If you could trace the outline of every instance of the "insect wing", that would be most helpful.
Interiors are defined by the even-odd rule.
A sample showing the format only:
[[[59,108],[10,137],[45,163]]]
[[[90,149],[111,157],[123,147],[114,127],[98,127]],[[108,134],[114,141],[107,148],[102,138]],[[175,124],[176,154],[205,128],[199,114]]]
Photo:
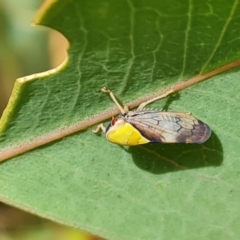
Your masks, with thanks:
[[[169,112],[153,111],[141,111],[137,112],[128,112],[125,117],[127,122],[131,123],[134,127],[140,131],[143,136],[152,142],[175,143],[203,143],[209,138],[211,134],[211,130],[208,125],[199,120],[191,115],[186,113]]]

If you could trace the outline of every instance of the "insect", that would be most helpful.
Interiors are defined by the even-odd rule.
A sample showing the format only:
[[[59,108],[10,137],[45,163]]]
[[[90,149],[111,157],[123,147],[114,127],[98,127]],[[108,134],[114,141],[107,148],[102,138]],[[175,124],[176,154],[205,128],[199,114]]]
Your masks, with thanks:
[[[160,143],[195,143],[199,144],[208,140],[211,134],[211,130],[208,125],[188,113],[171,112],[148,110],[143,109],[143,106],[153,101],[149,101],[140,105],[136,111],[129,111],[127,106],[122,107],[118,102],[114,95],[110,90],[103,88],[102,91],[108,93],[121,112],[117,117],[113,117],[106,129],[102,123],[92,132],[96,133],[101,130],[105,133],[106,137],[110,142],[121,145],[131,146],[149,143],[151,142]]]

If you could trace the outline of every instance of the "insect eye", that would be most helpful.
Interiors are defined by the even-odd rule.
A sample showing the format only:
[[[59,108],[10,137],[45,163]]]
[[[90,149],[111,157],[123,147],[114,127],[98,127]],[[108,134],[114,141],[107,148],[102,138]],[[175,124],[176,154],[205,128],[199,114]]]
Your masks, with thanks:
[[[118,118],[113,118],[111,122],[111,124],[113,127],[118,120]]]

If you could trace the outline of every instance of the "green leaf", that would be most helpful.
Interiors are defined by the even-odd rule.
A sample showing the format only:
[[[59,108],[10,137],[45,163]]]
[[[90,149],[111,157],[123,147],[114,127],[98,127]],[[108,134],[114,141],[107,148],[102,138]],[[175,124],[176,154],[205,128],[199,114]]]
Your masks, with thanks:
[[[164,107],[176,111],[190,112],[211,126],[213,133],[209,141],[201,145],[173,144],[152,144],[136,147],[123,147],[109,143],[104,136],[96,136],[89,130],[83,131],[35,149],[0,165],[0,200],[47,218],[111,239],[237,239],[240,233],[239,226],[240,216],[237,210],[239,206],[239,153],[238,149],[239,137],[238,105],[240,100],[238,79],[240,75],[239,69],[218,76],[186,89],[180,93],[151,105],[160,109]],[[217,2],[201,1],[189,1],[182,2],[175,0],[165,2],[156,0],[146,1],[132,0],[67,1],[62,0],[53,2],[38,19],[38,23],[51,27],[63,33],[70,41],[69,58],[58,70],[21,79],[16,82],[9,104],[1,120],[0,151],[24,146],[42,140],[46,142],[54,135],[78,125],[100,119],[101,113],[115,107],[108,97],[99,90],[105,86],[113,90],[124,104],[148,95],[198,74],[204,73],[239,59],[240,52],[239,21],[240,10],[239,1],[222,0]]]

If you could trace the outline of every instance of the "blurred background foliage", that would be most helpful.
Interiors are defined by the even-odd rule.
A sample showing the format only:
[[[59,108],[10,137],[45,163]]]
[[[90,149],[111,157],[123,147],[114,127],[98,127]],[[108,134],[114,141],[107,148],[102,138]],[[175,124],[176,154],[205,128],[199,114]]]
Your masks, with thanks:
[[[43,0],[1,0],[0,3],[0,88],[0,117],[6,106],[12,90],[15,80],[20,77],[48,70],[56,66],[62,62],[66,55],[66,51],[68,44],[64,37],[54,30],[39,26],[32,27],[31,23],[38,9],[42,5]],[[89,240],[96,240],[100,238],[72,229],[51,222],[1,203],[0,204],[0,240]]]

